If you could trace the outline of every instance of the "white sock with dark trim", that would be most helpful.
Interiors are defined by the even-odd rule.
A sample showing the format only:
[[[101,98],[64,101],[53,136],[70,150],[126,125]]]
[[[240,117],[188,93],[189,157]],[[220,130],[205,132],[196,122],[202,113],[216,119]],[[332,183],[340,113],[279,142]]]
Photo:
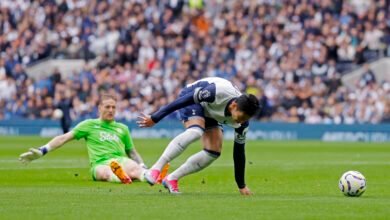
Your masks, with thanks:
[[[202,136],[204,132],[202,128],[197,126],[193,126],[195,127],[190,127],[187,129],[182,133],[175,137],[169,144],[161,156],[158,160],[151,168],[152,169],[156,169],[161,171],[164,165],[171,161],[178,156],[186,149],[188,145],[192,143],[198,139]]]
[[[185,176],[199,171],[210,165],[212,163],[220,156],[220,152],[206,151],[208,150],[203,150],[188,158],[186,162],[183,164],[177,169],[174,172],[167,176],[168,181],[169,180],[177,180]]]

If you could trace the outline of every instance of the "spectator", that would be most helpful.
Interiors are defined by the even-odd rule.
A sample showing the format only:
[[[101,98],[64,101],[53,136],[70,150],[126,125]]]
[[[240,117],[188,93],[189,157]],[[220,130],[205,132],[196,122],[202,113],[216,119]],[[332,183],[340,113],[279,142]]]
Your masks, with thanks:
[[[368,64],[364,64],[363,67],[364,71],[362,75],[360,80],[359,85],[363,87],[369,84],[377,83],[376,82],[376,78],[374,74],[370,69],[370,68]]]
[[[80,119],[97,114],[96,103],[100,93],[104,91],[119,95],[122,101],[118,102],[118,118],[128,120],[135,119],[134,112],[144,109],[152,111],[173,100],[179,92],[176,88],[206,76],[220,76],[228,79],[240,89],[255,94],[260,99],[264,109],[259,115],[261,120],[318,123],[377,123],[389,117],[387,104],[390,91],[367,67],[355,90],[344,87],[340,79],[343,74],[357,65],[379,57],[388,46],[389,20],[385,1],[324,1],[310,0],[301,2],[291,1],[189,1],[172,1],[168,0],[143,2],[137,1],[101,1],[95,0],[39,2],[2,0],[0,6],[0,91],[1,117],[50,118],[54,109],[63,106],[70,118]],[[51,76],[34,80],[26,75],[25,66],[48,57],[60,59],[75,58],[88,60],[95,59],[96,67],[88,66],[70,76],[64,76],[56,69]],[[64,94],[66,94],[66,103],[62,103]]]

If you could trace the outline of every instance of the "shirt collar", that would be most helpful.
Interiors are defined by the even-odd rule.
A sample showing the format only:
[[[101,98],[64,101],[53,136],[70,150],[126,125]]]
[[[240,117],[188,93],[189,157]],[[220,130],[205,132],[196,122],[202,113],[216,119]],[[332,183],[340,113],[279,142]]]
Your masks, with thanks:
[[[231,116],[231,112],[229,111],[229,107],[231,103],[237,99],[238,98],[231,98],[233,99],[229,100],[225,108],[224,113],[225,117]]]

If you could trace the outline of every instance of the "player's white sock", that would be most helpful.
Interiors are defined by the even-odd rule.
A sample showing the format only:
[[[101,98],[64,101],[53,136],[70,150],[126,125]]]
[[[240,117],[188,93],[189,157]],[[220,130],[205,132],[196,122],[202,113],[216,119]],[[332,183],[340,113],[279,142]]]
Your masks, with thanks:
[[[121,181],[112,171],[109,179],[108,182],[120,183]]]
[[[167,177],[168,180],[177,180],[184,176],[201,170],[208,166],[213,162],[220,156],[219,152],[210,151],[206,150],[202,150],[188,158],[186,162],[179,167],[179,168],[169,175]]]
[[[179,155],[186,149],[188,145],[200,138],[203,134],[204,133],[203,128],[196,126],[194,126],[187,129],[182,133],[175,137],[169,144],[161,156],[158,160],[152,167],[151,169],[157,169],[161,171],[161,170],[165,164],[166,164],[175,158]]]
[[[144,182],[144,175],[147,170],[143,168],[142,167],[141,175],[140,173],[139,180],[142,182]]]

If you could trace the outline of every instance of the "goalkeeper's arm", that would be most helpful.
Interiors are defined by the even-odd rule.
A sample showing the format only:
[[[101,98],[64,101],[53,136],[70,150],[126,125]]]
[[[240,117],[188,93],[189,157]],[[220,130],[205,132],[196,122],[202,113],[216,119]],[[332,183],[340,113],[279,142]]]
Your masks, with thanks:
[[[37,149],[35,148],[31,148],[26,152],[21,154],[19,158],[19,160],[23,163],[28,163],[32,161],[41,157],[49,152],[54,150],[62,146],[66,143],[74,138],[74,136],[73,131],[68,132],[68,133],[61,135],[55,137],[46,144],[42,146]]]
[[[143,160],[139,153],[138,153],[134,147],[132,148],[130,149],[132,150],[127,151],[128,156],[140,165],[141,167],[146,168],[148,167],[145,165]]]

